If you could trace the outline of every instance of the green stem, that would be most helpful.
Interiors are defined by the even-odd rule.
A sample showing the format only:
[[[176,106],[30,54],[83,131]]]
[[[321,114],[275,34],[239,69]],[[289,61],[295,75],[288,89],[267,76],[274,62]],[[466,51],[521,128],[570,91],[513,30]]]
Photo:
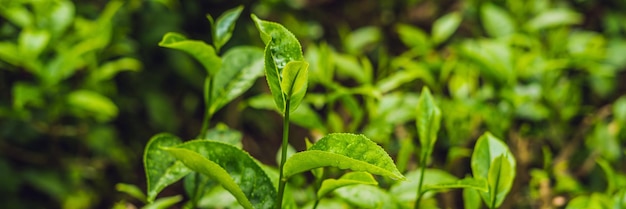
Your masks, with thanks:
[[[278,203],[278,209],[282,208],[283,197],[285,188],[287,181],[287,180],[284,176],[283,171],[284,165],[286,161],[287,155],[288,142],[289,126],[290,99],[286,97],[285,102],[284,116],[283,125],[283,130],[282,149],[281,154],[280,171],[279,178]]]
[[[418,185],[417,192],[417,196],[416,201],[414,207],[414,209],[418,209],[423,195],[422,188],[423,182],[424,180],[427,156],[422,156],[422,159],[419,160],[421,161],[420,164],[421,168],[420,169],[420,179]]]
[[[212,116],[212,110],[210,110],[211,104],[212,88],[212,80],[210,76],[207,76],[205,82],[204,90],[205,92],[204,97],[205,95],[204,101],[205,99],[205,113],[202,126],[200,132],[200,136],[198,137],[203,139],[206,135],[206,133],[208,130]]]
[[[322,169],[321,175],[316,179],[315,186],[315,190],[318,191],[321,187],[321,185],[323,181],[325,174],[326,174],[324,169],[323,167],[318,169]],[[315,201],[312,209],[316,209],[322,197],[317,197],[317,195],[316,194],[316,199]]]

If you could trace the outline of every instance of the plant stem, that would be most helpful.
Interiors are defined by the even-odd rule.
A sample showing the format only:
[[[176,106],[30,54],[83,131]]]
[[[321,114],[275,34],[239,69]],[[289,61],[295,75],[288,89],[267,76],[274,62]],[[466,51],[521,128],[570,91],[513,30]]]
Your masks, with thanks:
[[[423,180],[424,182],[425,171],[427,159],[427,156],[422,156],[422,157],[420,160],[420,179],[418,185],[417,192],[417,196],[416,201],[414,207],[414,209],[418,209],[423,195],[422,190]]]
[[[207,133],[210,124],[210,120],[212,116],[212,110],[210,110],[211,105],[212,87],[212,80],[210,76],[207,76],[205,82],[204,91],[205,91],[204,95],[205,109],[205,113],[202,126],[200,132],[200,136],[198,137],[203,139],[206,135],[206,131]]]
[[[287,181],[288,180],[282,176],[284,176],[283,171],[284,165],[286,161],[287,155],[288,142],[289,128],[289,121],[290,103],[290,99],[286,97],[285,102],[284,116],[283,125],[283,133],[282,146],[281,157],[280,168],[279,181],[278,200],[277,198],[278,204],[278,209],[282,209],[282,204],[284,192]]]

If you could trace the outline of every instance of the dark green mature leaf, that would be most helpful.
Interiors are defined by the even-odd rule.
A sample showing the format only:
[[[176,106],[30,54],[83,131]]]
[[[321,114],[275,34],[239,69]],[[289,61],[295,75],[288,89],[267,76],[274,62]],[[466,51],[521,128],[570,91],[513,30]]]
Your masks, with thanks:
[[[258,77],[262,76],[263,72],[263,67],[262,63],[263,53],[261,49],[254,47],[235,47],[225,53],[222,59],[221,69],[217,71],[213,79],[213,85],[210,90],[212,92],[211,96],[210,113],[213,114],[234,99],[242,94],[252,86]]]
[[[482,24],[488,34],[493,37],[500,37],[508,35],[514,33],[516,29],[516,25],[513,19],[507,12],[507,11],[493,4],[489,3],[484,3],[481,8],[481,18]]]
[[[229,41],[232,36],[233,31],[235,26],[235,24],[241,13],[243,9],[241,5],[237,7],[224,12],[222,15],[218,17],[214,25],[213,24],[213,18],[207,14],[207,18],[211,21],[213,32],[213,43],[217,51],[219,51],[223,45]]]
[[[265,68],[266,78],[278,109],[283,113],[285,112],[285,98],[281,87],[283,72],[283,70],[290,61],[299,61],[303,60],[302,49],[299,42],[294,35],[281,25],[277,23],[262,20],[253,15],[251,16],[260,32],[261,38],[266,45],[265,52]]]
[[[184,35],[172,32],[169,32],[163,36],[163,39],[159,42],[159,46],[174,49],[180,50],[185,52],[192,56],[203,65],[209,76],[215,75],[217,71],[221,68],[222,61],[216,53],[215,49],[211,46],[202,41],[195,40],[191,40],[187,39]]]
[[[416,124],[419,136],[421,147],[421,158],[427,158],[431,154],[435,144],[437,140],[437,132],[439,131],[441,119],[441,110],[437,107],[428,87],[423,87],[417,107],[417,115]],[[425,166],[424,164],[419,166]]]
[[[276,204],[275,199],[277,194],[275,186],[265,172],[249,154],[236,147],[226,144],[220,142],[204,140],[194,140],[175,147],[165,148],[168,152],[184,163],[184,165],[197,172],[201,173],[210,177],[221,184],[224,188],[233,194],[240,204],[246,208],[274,208]]]
[[[308,68],[309,64],[305,61],[290,61],[285,67],[282,73],[281,89],[286,99],[289,99],[290,103],[290,111],[293,112],[299,105],[304,97],[307,89],[308,81]]]
[[[143,158],[147,182],[147,200],[149,203],[153,203],[158,193],[167,186],[176,182],[191,172],[190,170],[161,148],[172,147],[182,143],[182,141],[177,137],[170,134],[159,134],[152,137],[146,146],[145,149]]]
[[[481,192],[481,196],[486,204],[492,208],[500,205],[511,188],[515,175],[515,166],[516,162],[512,154],[504,143],[490,133],[488,132],[480,137],[476,143],[472,156],[471,163],[472,171],[474,178],[487,180],[489,188],[489,192]]]
[[[398,180],[404,180],[405,178],[397,169],[392,159],[384,150],[384,149],[364,136],[346,133],[334,133],[326,136],[321,139],[306,151],[297,153],[287,160],[284,167],[284,173],[286,177],[316,168],[328,166],[333,166],[342,169],[350,169],[354,171],[363,171],[392,178]]]
[[[338,179],[327,179],[323,181],[317,193],[318,200],[330,192],[336,189],[346,186],[358,184],[378,185],[378,183],[370,173],[364,172],[351,172],[345,174]]]
[[[462,20],[462,15],[458,12],[455,12],[448,14],[441,17],[434,22],[432,30],[432,40],[436,45],[445,41],[456,31],[460,24]]]

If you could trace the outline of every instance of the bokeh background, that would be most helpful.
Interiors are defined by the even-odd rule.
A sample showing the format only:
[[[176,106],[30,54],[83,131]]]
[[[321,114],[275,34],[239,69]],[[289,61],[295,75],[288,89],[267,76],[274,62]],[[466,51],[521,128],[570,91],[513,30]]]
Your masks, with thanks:
[[[193,57],[157,45],[165,33],[174,31],[211,44],[211,35],[207,14],[214,16],[239,5],[245,5],[231,40],[223,49],[241,45],[263,46],[249,14],[281,23],[297,36],[311,65],[311,81],[307,103],[315,120],[292,125],[292,138],[316,137],[331,132],[364,133],[384,147],[396,160],[404,163],[400,168],[404,171],[414,170],[416,161],[402,147],[417,144],[413,118],[417,94],[423,86],[431,87],[444,113],[442,131],[431,165],[461,177],[469,171],[467,155],[476,139],[485,131],[490,131],[507,142],[518,159],[518,173],[515,185],[503,208],[563,208],[573,197],[598,193],[613,195],[626,185],[624,154],[626,135],[626,3],[622,0],[388,0],[196,0],[192,1],[160,0],[107,1],[103,0],[0,0],[0,208],[108,208],[123,200],[141,206],[140,202],[114,189],[117,183],[133,184],[146,189],[142,157],[144,145],[155,134],[167,131],[188,140],[198,136],[204,114],[202,94],[205,71]],[[212,120],[241,133],[245,150],[265,164],[274,165],[282,131],[280,116],[262,103],[260,97],[269,93],[265,80],[261,77],[250,90],[218,112]],[[440,197],[440,207],[458,208],[458,204],[444,202],[459,193]],[[179,185],[165,190],[163,196],[183,193]],[[298,150],[304,149],[303,142],[295,139],[292,144]],[[336,93],[348,89],[351,93]]]

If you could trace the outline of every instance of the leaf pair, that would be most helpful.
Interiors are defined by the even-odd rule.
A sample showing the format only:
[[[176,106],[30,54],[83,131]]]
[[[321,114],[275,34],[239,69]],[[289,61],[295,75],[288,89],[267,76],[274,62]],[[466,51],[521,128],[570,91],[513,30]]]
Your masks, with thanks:
[[[285,113],[288,101],[290,107],[288,111],[293,112],[301,102],[305,95],[308,83],[308,68],[309,64],[304,60],[301,47],[299,42],[293,34],[281,25],[277,23],[262,20],[253,15],[251,16],[260,32],[261,38],[266,45],[264,54],[265,58],[265,72],[267,81],[273,96],[276,105],[281,113]]]
[[[488,186],[488,191],[484,192],[479,192],[482,198],[489,208],[496,208],[501,205],[512,186],[516,172],[515,168],[516,162],[512,154],[504,143],[490,133],[488,132],[480,137],[476,143],[471,161],[471,167],[474,178],[487,180]]]
[[[273,183],[265,172],[249,154],[234,146],[215,141],[205,140],[195,140],[184,143],[177,137],[167,134],[160,134],[153,137],[148,144],[144,153],[144,163],[148,184],[148,202],[153,202],[159,192],[164,188],[176,182],[193,171],[209,177],[218,182],[235,197],[240,204],[246,208],[271,208],[275,207],[276,190]]]

